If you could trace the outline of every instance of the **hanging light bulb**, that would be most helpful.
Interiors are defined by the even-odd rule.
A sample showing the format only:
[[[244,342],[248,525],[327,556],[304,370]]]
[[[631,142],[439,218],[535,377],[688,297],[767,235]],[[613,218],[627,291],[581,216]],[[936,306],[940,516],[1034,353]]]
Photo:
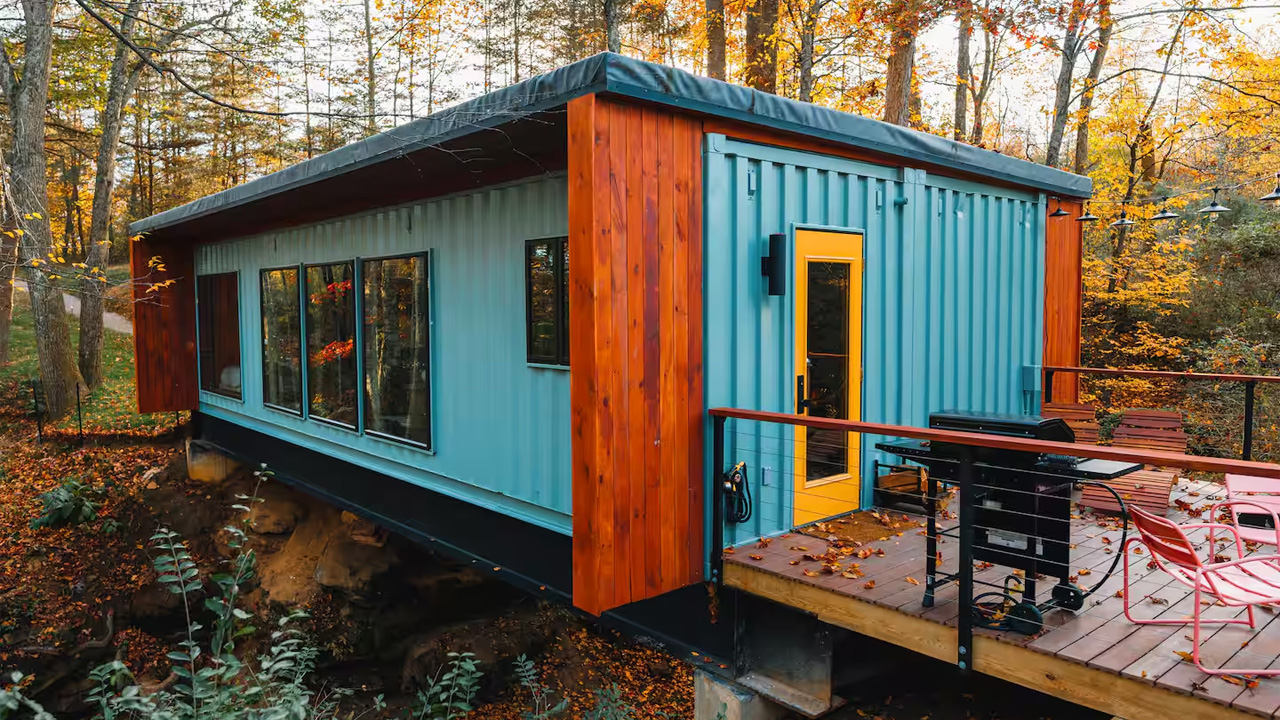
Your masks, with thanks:
[[[1101,219],[1097,216],[1092,214],[1089,209],[1089,203],[1085,201],[1083,214],[1077,218],[1077,222],[1093,222]]]
[[[1228,212],[1231,209],[1218,202],[1218,195],[1221,188],[1213,188],[1214,197],[1211,202],[1203,208],[1197,212],[1203,215],[1215,216],[1220,213]]]
[[[1070,214],[1061,207],[1061,203],[1060,198],[1055,197],[1054,199],[1058,207],[1048,216],[1052,218],[1068,216]],[[1278,188],[1278,192],[1280,192],[1280,188]]]
[[[1127,202],[1122,205],[1122,212],[1117,220],[1110,224],[1110,227],[1115,228],[1125,228],[1136,224],[1135,222],[1127,217]]]
[[[1163,196],[1161,209],[1151,218],[1154,221],[1161,221],[1174,219],[1179,217],[1178,213],[1172,211],[1168,209],[1167,204],[1168,198]]]
[[[1260,198],[1260,201],[1265,202],[1270,202],[1274,203],[1278,206],[1280,206],[1280,172],[1278,172],[1276,176],[1277,180],[1277,184],[1274,190]]]

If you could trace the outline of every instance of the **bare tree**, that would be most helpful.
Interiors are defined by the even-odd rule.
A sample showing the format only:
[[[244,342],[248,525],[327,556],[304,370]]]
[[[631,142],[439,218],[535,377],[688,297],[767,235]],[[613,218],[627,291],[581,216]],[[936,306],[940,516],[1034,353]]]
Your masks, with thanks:
[[[973,5],[967,0],[959,0],[956,12],[958,27],[956,85],[954,100],[953,138],[958,141],[963,140],[967,123],[968,91],[971,74],[970,43],[973,27]]]
[[[1073,171],[1078,174],[1085,174],[1088,169],[1090,115],[1094,98],[1109,47],[1114,25],[1111,19],[1110,0],[1099,0],[1099,29],[1097,45],[1094,51],[1084,89],[1081,95],[1076,136],[1074,165]]]

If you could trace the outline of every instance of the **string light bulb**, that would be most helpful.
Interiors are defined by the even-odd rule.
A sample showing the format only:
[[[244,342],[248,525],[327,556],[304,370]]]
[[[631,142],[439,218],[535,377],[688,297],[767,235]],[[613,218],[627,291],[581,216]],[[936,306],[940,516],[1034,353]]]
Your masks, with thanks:
[[[1098,216],[1092,214],[1089,209],[1089,204],[1086,200],[1084,207],[1083,214],[1075,219],[1079,222],[1094,222],[1100,219]]]
[[[1270,202],[1280,206],[1280,172],[1276,173],[1277,183],[1275,189],[1260,198],[1260,201],[1265,202]]]
[[[1221,189],[1215,187],[1213,190],[1214,196],[1211,202],[1203,208],[1197,211],[1199,214],[1211,216],[1230,211],[1230,209],[1218,201],[1218,195]]]

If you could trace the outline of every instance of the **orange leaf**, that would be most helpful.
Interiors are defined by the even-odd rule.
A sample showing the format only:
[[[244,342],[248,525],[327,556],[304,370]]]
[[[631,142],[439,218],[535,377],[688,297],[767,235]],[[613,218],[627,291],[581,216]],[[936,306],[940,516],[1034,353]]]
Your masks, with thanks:
[[[749,558],[756,561],[760,561],[764,559],[762,556],[757,554],[751,554],[750,553]]]
[[[874,578],[863,585],[864,589],[870,590],[874,588],[876,584]]]
[[[909,576],[904,579],[908,582],[913,585],[920,585],[919,581]]]

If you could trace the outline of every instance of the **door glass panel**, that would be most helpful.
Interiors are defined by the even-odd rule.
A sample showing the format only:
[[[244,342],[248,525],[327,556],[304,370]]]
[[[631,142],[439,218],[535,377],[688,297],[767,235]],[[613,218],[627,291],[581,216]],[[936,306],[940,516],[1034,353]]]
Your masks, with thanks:
[[[849,392],[850,266],[847,262],[809,261],[807,268],[807,349],[809,414],[814,417],[848,420]],[[807,447],[806,480],[814,480],[848,472],[850,434],[842,431],[807,428]]]

